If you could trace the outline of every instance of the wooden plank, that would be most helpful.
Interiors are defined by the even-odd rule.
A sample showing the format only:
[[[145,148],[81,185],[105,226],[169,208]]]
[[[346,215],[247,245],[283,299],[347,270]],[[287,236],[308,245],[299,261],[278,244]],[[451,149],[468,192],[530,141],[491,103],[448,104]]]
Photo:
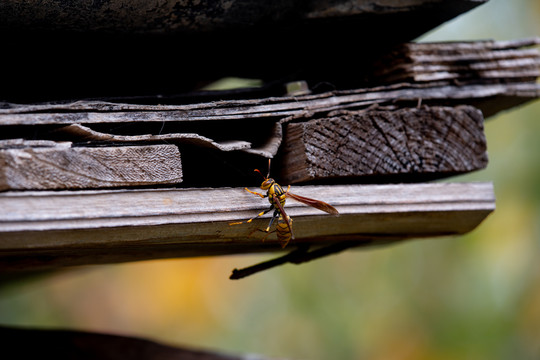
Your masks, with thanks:
[[[445,80],[466,81],[473,81],[477,83],[502,82],[533,82],[540,74],[540,54],[537,48],[528,48],[540,44],[540,38],[531,38],[508,41],[445,42],[441,43],[408,43],[402,44],[376,64],[373,71],[372,80],[380,83],[407,82],[425,82]]]
[[[215,141],[207,137],[192,133],[176,133],[132,135],[121,135],[97,131],[85,126],[78,124],[71,124],[52,131],[55,135],[64,137],[72,141],[88,141],[94,143],[136,144],[140,143],[151,144],[161,144],[166,143],[170,144],[191,145],[198,147],[208,148],[226,152],[234,151],[238,150],[266,157],[271,158],[276,154],[281,143],[282,135],[282,129],[280,124],[276,122],[271,125],[271,131],[266,141],[261,144],[260,140],[257,147],[253,147],[252,142],[232,139],[220,141]],[[230,135],[232,137],[237,136],[237,132]],[[266,127],[258,126],[261,131]]]
[[[474,93],[467,95],[459,91],[471,81],[476,85],[486,79],[490,82],[482,84],[488,88],[498,79],[500,83],[513,77],[515,82],[521,80],[532,90],[531,84],[538,75],[540,56],[538,49],[530,47],[540,44],[540,38],[530,38],[505,41],[450,42],[438,43],[404,43],[368,66],[372,84],[375,79],[388,82],[392,76],[399,76],[393,80],[408,80],[414,83],[398,85],[404,89],[409,87],[416,88],[426,81],[435,81],[428,86],[435,88],[460,82],[458,87],[448,92],[450,98],[476,97]],[[177,121],[224,118],[236,118],[240,115],[255,114],[262,116],[275,116],[280,111],[290,111],[301,108],[313,112],[317,107],[303,101],[313,99],[322,99],[346,94],[375,93],[369,99],[383,99],[387,96],[384,92],[396,88],[361,88],[352,92],[348,91],[343,92],[339,91],[314,96],[294,96],[245,100],[211,101],[195,100],[198,93],[180,94],[177,100],[174,96],[138,99],[145,104],[176,102],[187,96],[191,96],[193,104],[185,105],[150,105],[95,101],[58,102],[41,104],[21,105],[1,103],[0,114],[21,114],[31,112],[52,113],[31,123],[98,123],[111,121],[102,113],[118,113],[128,121],[174,121],[159,115],[153,116],[145,112],[170,112],[170,117],[175,117]],[[505,88],[495,87],[490,92],[515,94],[517,89],[511,85]],[[231,98],[227,91],[217,91],[215,99]],[[414,97],[437,100],[425,94],[415,94]],[[21,124],[23,123],[3,120],[0,124]],[[207,98],[210,92],[202,92],[201,100]],[[242,96],[252,97],[244,91]],[[483,90],[476,96],[483,97]],[[538,87],[534,92],[538,98]],[[334,99],[338,105],[341,99]],[[326,107],[323,102],[318,107]],[[256,94],[261,90],[253,89]],[[382,89],[383,93],[376,97]],[[442,82],[437,80],[452,80]]]
[[[314,114],[337,110],[350,110],[366,108],[375,104],[386,105],[415,102],[422,98],[423,104],[435,105],[451,101],[478,106],[486,118],[502,110],[510,108],[514,104],[540,98],[540,84],[532,83],[471,84],[451,85],[442,82],[421,85],[401,84],[352,90],[333,91],[322,94],[247,100],[236,100],[187,105],[148,105],[83,102],[43,105],[6,105],[0,112],[0,125],[56,125],[140,122],[167,122],[233,120],[248,120],[302,116],[308,113]]]
[[[268,206],[268,202],[239,188],[203,189],[189,189],[72,191],[54,192],[7,192],[0,194],[0,268],[5,270],[45,268],[72,265],[106,263],[170,257],[202,256],[283,250],[273,233],[263,242],[263,234],[256,230],[266,227],[269,218],[258,219],[248,224],[230,226],[230,222],[248,219]],[[286,249],[291,249],[300,244],[324,245],[344,241],[360,241],[364,246],[382,244],[407,238],[462,234],[474,229],[494,208],[494,193],[491,183],[426,183],[403,185],[363,185],[295,186],[290,190],[297,194],[321,199],[335,206],[340,212],[339,216],[328,215],[310,207],[289,200],[285,207],[289,216],[293,217],[296,238]]]
[[[409,108],[394,110],[371,110],[341,113],[304,122],[294,122],[286,125],[283,151],[281,155],[280,178],[287,183],[293,183],[333,178],[366,176],[377,178],[401,178],[414,176],[415,180],[422,178],[433,178],[447,176],[482,169],[487,165],[486,141],[483,130],[483,117],[481,111],[469,106],[459,106],[454,108],[446,107],[433,107]]]
[[[182,169],[179,150],[175,145],[89,147],[74,147],[68,142],[40,142],[17,140],[0,141],[0,190],[49,189],[81,189],[162,184],[175,184],[182,181]]]
[[[234,140],[219,142],[197,134],[191,133],[172,133],[153,135],[154,134],[134,135],[121,135],[97,131],[85,126],[77,124],[73,124],[54,130],[58,134],[64,134],[67,138],[81,140],[90,141],[95,143],[102,142],[123,144],[128,143],[132,144],[135,143],[171,143],[190,144],[202,147],[206,147],[223,151],[232,151],[250,149],[251,143],[244,141],[234,141]]]
[[[456,108],[440,107],[406,108],[395,110],[374,109],[357,112],[337,112],[326,117],[317,116],[315,120],[300,122],[312,118],[287,118],[287,135],[276,165],[281,170],[279,178],[288,184],[322,179],[364,177],[356,180],[366,183],[379,181],[392,182],[407,180],[423,181],[427,179],[440,178],[484,168],[487,164],[486,146],[483,131],[483,117],[479,110],[465,105]],[[83,158],[79,161],[72,157],[70,161],[57,159],[49,169],[42,169],[43,156],[53,159],[41,149],[42,156],[24,154],[27,162],[11,160],[5,170],[12,175],[6,178],[12,182],[4,185],[3,189],[99,188],[111,186],[110,182],[88,183],[85,178],[97,178],[91,172],[103,173],[100,168],[90,167],[86,174],[78,167],[87,166],[91,163]],[[121,144],[130,143],[153,143],[163,141],[178,143],[191,143],[223,151],[240,150],[254,152],[249,143],[240,141],[218,142],[195,134],[121,135],[99,132],[84,126],[74,124],[55,130],[55,134],[62,134],[72,141],[92,141],[94,145],[104,142]],[[152,170],[142,174],[146,178],[143,184],[175,182],[173,162],[180,159],[172,154],[169,159],[164,155],[159,163],[151,158],[136,158],[140,162],[147,161],[148,165],[139,168]],[[196,186],[198,181],[212,178],[203,173],[199,165],[208,159],[197,149],[191,148],[183,152],[184,169],[190,169],[189,177]],[[127,147],[100,148],[76,148],[79,152],[100,152],[110,157],[115,173],[133,174],[132,165],[129,161],[120,162],[104,152],[106,148],[116,152]],[[274,132],[266,152],[260,151],[258,155],[270,157],[277,154],[281,138],[281,124],[274,123]],[[231,161],[237,169],[242,169],[244,181],[248,181],[252,171],[251,165],[241,161]],[[75,169],[69,171],[72,177],[56,175],[57,163],[66,164]],[[142,185],[139,179],[127,179],[116,186],[131,186]],[[69,146],[54,152],[70,154],[75,150]],[[24,182],[29,172],[35,173],[31,181]],[[242,185],[242,179],[235,180],[230,185]],[[212,185],[219,186],[222,179],[216,178]],[[21,150],[9,150],[8,154],[19,154]]]

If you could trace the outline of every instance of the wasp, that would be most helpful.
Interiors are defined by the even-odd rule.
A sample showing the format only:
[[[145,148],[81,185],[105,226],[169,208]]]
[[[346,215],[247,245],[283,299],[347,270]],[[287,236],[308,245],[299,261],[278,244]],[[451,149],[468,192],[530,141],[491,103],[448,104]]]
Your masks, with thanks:
[[[266,194],[255,192],[245,188],[246,191],[262,198],[267,198],[270,203],[270,207],[258,214],[254,217],[246,221],[232,223],[229,225],[234,225],[251,222],[257,218],[273,210],[274,212],[267,227],[263,232],[270,233],[270,229],[275,219],[278,219],[276,227],[276,231],[278,238],[284,248],[294,237],[292,226],[292,220],[285,212],[284,207],[287,196],[297,201],[333,215],[340,214],[333,206],[321,201],[290,193],[290,184],[286,191],[272,178],[270,178],[270,160],[269,160],[267,176],[265,176],[257,169],[254,170],[263,176],[263,181],[259,188],[266,190]]]

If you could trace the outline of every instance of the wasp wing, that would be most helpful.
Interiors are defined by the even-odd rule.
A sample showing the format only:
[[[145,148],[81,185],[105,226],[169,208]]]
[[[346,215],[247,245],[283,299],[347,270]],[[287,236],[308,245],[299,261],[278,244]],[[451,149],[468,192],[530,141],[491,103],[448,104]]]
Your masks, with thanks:
[[[273,196],[274,205],[277,206],[281,214],[283,219],[287,224],[289,230],[291,234],[291,239],[294,239],[291,223],[283,208],[283,207],[279,201],[279,200],[275,194]]]
[[[329,213],[330,214],[337,215],[340,213],[334,207],[322,201],[313,199],[287,192],[287,196],[297,201],[325,212]]]

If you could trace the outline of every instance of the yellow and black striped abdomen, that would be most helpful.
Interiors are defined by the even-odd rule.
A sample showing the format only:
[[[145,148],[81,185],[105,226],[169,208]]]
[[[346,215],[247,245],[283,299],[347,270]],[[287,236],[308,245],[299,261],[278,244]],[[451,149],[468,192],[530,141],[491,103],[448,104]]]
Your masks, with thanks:
[[[289,243],[292,238],[292,232],[289,230],[292,229],[292,224],[293,220],[289,217],[287,215],[288,223],[284,220],[283,216],[280,216],[277,223],[276,228],[276,232],[278,240],[282,243],[282,247],[284,247]]]

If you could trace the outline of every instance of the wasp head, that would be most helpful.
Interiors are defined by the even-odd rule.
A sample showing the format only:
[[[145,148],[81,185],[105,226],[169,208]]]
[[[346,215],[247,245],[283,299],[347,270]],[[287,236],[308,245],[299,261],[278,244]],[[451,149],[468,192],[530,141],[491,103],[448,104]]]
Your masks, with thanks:
[[[263,190],[268,190],[275,182],[275,180],[271,178],[265,178],[265,179],[262,183],[260,187]]]

